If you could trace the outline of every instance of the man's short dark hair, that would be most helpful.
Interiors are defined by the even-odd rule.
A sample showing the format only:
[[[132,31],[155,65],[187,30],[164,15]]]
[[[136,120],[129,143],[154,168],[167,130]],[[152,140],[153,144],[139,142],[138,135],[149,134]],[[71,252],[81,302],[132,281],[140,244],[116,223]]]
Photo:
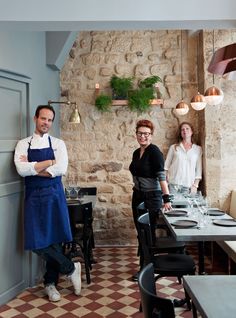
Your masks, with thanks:
[[[36,110],[35,113],[35,115],[38,119],[40,111],[43,109],[47,109],[51,111],[52,111],[54,116],[53,117],[53,122],[55,117],[55,112],[54,108],[50,105],[39,105]]]

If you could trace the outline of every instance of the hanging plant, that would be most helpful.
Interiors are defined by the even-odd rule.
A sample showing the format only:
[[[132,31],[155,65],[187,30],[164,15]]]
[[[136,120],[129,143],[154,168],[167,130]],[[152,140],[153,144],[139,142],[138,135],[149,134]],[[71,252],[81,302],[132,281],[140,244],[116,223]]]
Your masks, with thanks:
[[[113,97],[114,99],[123,100],[128,98],[128,93],[133,87],[133,78],[131,77],[126,78],[124,77],[118,77],[115,75],[113,75],[110,80],[110,85],[112,89]]]
[[[112,102],[112,98],[109,96],[104,94],[100,94],[100,95],[96,97],[95,104],[95,105],[100,112],[106,112],[110,111]]]
[[[150,102],[154,97],[154,93],[153,88],[148,88],[145,87],[130,91],[128,99],[128,105],[131,111],[136,111],[140,113],[145,112],[147,112],[150,108],[151,107]]]
[[[162,96],[162,95],[159,88],[158,83],[162,83],[162,79],[158,76],[150,76],[139,82],[139,86],[140,88],[144,87],[149,88],[153,88],[154,96],[154,98],[160,99]]]
[[[139,87],[142,88],[142,87],[151,88],[157,83],[160,82],[162,83],[162,79],[158,76],[152,76],[145,78],[146,79],[140,81],[139,83]]]

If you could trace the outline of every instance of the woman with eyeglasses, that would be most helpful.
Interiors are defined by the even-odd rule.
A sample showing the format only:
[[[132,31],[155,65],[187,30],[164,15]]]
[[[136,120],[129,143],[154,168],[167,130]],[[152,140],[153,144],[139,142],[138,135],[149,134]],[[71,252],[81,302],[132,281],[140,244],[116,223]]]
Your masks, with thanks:
[[[171,205],[168,187],[166,180],[166,177],[164,169],[164,161],[163,154],[157,146],[151,143],[154,130],[154,126],[152,122],[148,120],[139,120],[136,125],[136,137],[140,147],[134,151],[131,163],[129,169],[133,177],[134,186],[133,188],[132,203],[133,217],[136,229],[137,229],[137,221],[139,216],[137,208],[140,203],[144,202],[145,208],[149,210],[149,214],[152,233],[153,240],[155,240],[155,225],[156,225],[160,210],[162,206],[167,210],[171,209]],[[133,280],[137,280],[137,274],[132,276]]]

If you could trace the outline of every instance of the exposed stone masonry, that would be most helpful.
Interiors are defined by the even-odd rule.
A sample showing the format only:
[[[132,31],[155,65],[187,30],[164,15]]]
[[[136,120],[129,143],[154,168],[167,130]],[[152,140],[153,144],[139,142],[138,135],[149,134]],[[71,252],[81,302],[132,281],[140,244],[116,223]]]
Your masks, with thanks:
[[[198,33],[182,31],[182,52],[181,48],[181,31],[140,31],[80,32],[61,73],[61,94],[63,100],[69,99],[78,103],[81,120],[81,125],[68,123],[71,110],[71,106],[61,106],[61,134],[67,145],[69,156],[69,168],[67,176],[64,180],[65,184],[88,186],[98,186],[98,199],[95,210],[94,221],[95,236],[97,244],[131,244],[136,243],[136,234],[133,224],[131,206],[132,180],[128,168],[134,151],[138,146],[135,136],[135,125],[138,119],[145,118],[152,120],[156,128],[153,139],[153,143],[157,144],[165,155],[170,145],[175,142],[176,132],[179,122],[184,121],[190,121],[199,132],[198,141],[204,146],[207,140],[206,157],[221,147],[213,141],[207,129],[212,132],[210,123],[205,132],[205,112],[196,112],[191,109],[187,115],[179,118],[174,114],[173,109],[182,96],[187,103],[197,91],[197,78],[198,62],[197,53]],[[109,85],[110,78],[113,74],[135,78],[135,84],[139,80],[151,75],[158,75],[163,79],[163,83],[160,87],[164,100],[164,107],[153,106],[149,112],[141,115],[130,111],[126,106],[113,106],[111,112],[102,114],[94,107],[95,95],[95,84],[99,83],[101,91],[111,93]],[[212,44],[209,40],[210,32],[206,34],[206,38],[202,37],[202,50],[208,53],[202,56],[202,68],[209,60]],[[210,109],[206,113],[207,121],[211,122],[211,117],[217,115],[214,122],[215,132],[214,136],[221,135],[220,113]],[[218,162],[204,157],[204,167],[208,166],[208,159],[211,166],[208,171],[222,173]],[[202,74],[200,86],[210,85],[211,78],[205,70]],[[209,191],[218,195],[222,192],[211,185],[213,181],[209,181]],[[232,183],[228,185],[227,194],[232,187]],[[183,71],[181,76],[181,58]],[[210,145],[215,145],[213,149]]]

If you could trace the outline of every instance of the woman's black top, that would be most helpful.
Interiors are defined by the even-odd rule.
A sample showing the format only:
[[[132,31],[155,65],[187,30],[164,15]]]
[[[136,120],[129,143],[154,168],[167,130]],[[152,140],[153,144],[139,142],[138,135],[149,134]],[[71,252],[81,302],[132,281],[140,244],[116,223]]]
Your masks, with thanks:
[[[164,168],[164,160],[163,155],[159,148],[156,145],[150,144],[145,150],[141,158],[140,157],[140,148],[136,149],[133,154],[132,161],[129,168],[133,177],[134,184],[134,188],[140,191],[152,191],[161,190],[160,186],[159,181],[163,181],[167,179],[166,178]]]

